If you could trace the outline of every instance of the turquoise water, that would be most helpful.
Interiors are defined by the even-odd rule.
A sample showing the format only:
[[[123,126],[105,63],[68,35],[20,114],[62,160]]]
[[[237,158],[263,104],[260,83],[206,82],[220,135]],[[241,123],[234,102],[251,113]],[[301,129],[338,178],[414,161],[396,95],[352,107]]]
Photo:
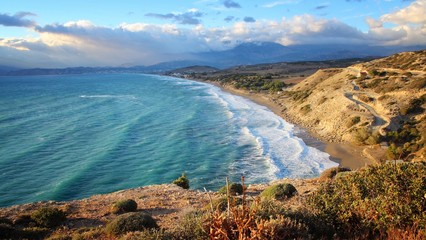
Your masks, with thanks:
[[[81,198],[100,193],[105,193],[127,188],[170,182],[184,172],[189,176],[191,188],[215,190],[224,183],[226,175],[236,181],[244,174],[249,183],[262,182],[284,177],[315,177],[323,170],[336,164],[330,161],[328,154],[307,146],[302,140],[294,136],[294,128],[266,108],[243,98],[223,92],[216,87],[203,83],[161,76],[134,74],[99,74],[94,75],[40,76],[18,77],[0,77],[0,207],[42,200],[65,200]]]

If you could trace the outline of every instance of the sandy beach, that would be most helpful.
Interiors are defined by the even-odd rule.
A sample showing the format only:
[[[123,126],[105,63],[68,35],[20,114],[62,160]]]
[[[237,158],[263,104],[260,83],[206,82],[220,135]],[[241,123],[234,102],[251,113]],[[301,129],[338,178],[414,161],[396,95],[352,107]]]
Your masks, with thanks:
[[[275,102],[266,95],[267,94],[248,92],[244,90],[239,90],[232,87],[223,86],[216,82],[208,82],[208,83],[216,86],[229,93],[244,97],[268,108],[276,114],[284,119],[284,120],[293,124],[299,129],[297,136],[303,139],[308,146],[314,147],[329,154],[331,160],[338,163],[342,167],[346,167],[354,170],[376,162],[368,158],[362,154],[363,147],[344,142],[340,143],[326,141],[325,139],[322,139],[309,128],[302,128],[299,123],[293,121],[285,112],[285,107]]]

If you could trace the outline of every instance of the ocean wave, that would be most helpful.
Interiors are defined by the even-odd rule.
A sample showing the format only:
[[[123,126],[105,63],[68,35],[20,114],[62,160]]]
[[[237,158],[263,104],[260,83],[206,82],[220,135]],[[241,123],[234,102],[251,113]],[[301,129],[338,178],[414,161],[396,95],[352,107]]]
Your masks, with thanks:
[[[78,97],[83,98],[108,98],[125,99],[137,99],[137,97],[133,95],[81,95]]]
[[[242,97],[229,94],[214,86],[210,90],[217,97],[219,102],[227,108],[231,113],[232,118],[231,121],[241,129],[242,136],[256,145],[264,161],[269,165],[268,170],[263,172],[263,178],[267,179],[271,177],[275,179],[287,177],[290,178],[301,178],[314,177],[318,175],[324,170],[337,165],[337,163],[331,161],[328,154],[305,144],[299,137],[295,136],[295,126],[285,121],[267,108]],[[251,169],[241,169],[240,172],[252,172]]]

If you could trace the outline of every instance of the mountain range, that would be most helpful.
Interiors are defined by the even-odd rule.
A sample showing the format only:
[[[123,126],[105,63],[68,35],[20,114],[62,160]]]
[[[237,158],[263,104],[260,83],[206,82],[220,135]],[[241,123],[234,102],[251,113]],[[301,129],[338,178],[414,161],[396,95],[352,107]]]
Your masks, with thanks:
[[[426,49],[426,46],[412,46],[408,47],[400,46],[396,47],[392,46],[337,45],[300,45],[284,46],[280,44],[271,42],[251,42],[247,43],[243,43],[231,49],[222,51],[211,51],[191,54],[191,57],[177,61],[162,62],[154,65],[148,66],[114,67],[74,67],[59,69],[18,69],[7,66],[0,66],[0,75],[19,75],[62,74],[69,74],[107,72],[132,72],[155,73],[167,71],[179,68],[197,65],[209,66],[221,69],[242,65],[248,65],[264,63],[286,62],[309,61],[318,61],[355,58],[366,58],[387,56],[398,52],[411,51]]]

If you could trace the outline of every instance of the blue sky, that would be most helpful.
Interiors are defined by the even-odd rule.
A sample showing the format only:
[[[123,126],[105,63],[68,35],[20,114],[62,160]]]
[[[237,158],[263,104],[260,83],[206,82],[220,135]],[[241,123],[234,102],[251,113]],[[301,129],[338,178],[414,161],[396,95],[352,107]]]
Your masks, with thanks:
[[[38,1],[18,0],[2,1],[0,9],[0,65],[10,65],[24,67],[60,67],[85,65],[96,66],[110,66],[150,64],[187,57],[194,52],[229,49],[242,42],[267,41],[279,43],[284,45],[324,43],[383,45],[426,45],[426,0],[326,0],[322,1],[304,0],[192,0],[167,1],[163,0],[134,0],[108,1],[82,0],[64,1],[42,0]]]

